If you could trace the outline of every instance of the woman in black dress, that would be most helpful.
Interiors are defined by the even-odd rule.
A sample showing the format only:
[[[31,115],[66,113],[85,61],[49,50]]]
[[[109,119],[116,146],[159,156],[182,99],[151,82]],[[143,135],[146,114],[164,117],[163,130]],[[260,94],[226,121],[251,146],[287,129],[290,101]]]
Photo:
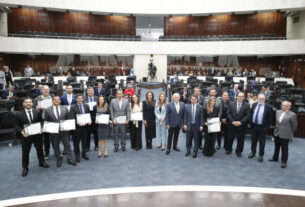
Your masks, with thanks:
[[[143,101],[143,116],[145,129],[146,143],[146,148],[148,149],[152,149],[152,139],[156,137],[156,132],[155,113],[154,113],[156,102],[155,104],[154,96],[153,92],[149,91],[146,94],[146,99],[147,100]]]
[[[207,107],[203,109],[204,115],[205,131],[205,140],[203,150],[203,154],[208,157],[213,156],[213,155],[215,151],[215,144],[216,138],[219,132],[215,132],[211,133],[208,132],[208,119],[213,118],[218,118],[219,108],[215,107],[216,103],[216,98],[214,97],[210,97],[208,100]],[[221,125],[221,122],[218,123]]]
[[[137,150],[135,151],[142,149],[142,121],[135,120],[137,121],[132,120],[129,122],[130,126],[130,132],[131,148]],[[133,113],[137,113],[142,112],[142,103],[141,103],[138,95],[134,94],[131,98],[130,109],[131,114]]]

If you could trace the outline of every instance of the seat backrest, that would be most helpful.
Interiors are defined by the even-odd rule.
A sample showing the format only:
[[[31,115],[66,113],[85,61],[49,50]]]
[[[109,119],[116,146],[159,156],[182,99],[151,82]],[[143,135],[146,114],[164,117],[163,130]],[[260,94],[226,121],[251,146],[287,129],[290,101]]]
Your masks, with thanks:
[[[12,112],[3,112],[1,113],[0,114],[0,124],[1,128],[14,128],[16,120],[15,119],[15,114]]]

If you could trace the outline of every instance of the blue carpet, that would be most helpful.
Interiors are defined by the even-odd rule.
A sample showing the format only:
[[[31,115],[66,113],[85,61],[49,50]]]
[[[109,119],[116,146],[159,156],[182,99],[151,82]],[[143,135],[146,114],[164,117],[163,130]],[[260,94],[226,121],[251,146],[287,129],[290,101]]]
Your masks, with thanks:
[[[109,140],[109,157],[99,159],[96,152],[91,150],[88,154],[91,160],[87,161],[83,160],[75,167],[67,164],[65,157],[62,168],[56,169],[56,162],[52,149],[50,158],[47,162],[52,166],[48,169],[39,168],[34,147],[32,147],[30,158],[29,174],[24,179],[21,175],[21,148],[20,144],[14,147],[10,147],[6,144],[2,143],[0,146],[1,157],[0,164],[1,185],[0,186],[0,200],[21,197],[73,191],[114,187],[168,185],[215,185],[238,186],[265,187],[305,190],[305,161],[304,157],[305,139],[295,139],[290,146],[288,165],[286,169],[280,169],[280,162],[276,163],[271,163],[266,160],[273,155],[274,144],[269,138],[266,143],[265,155],[263,163],[258,163],[257,159],[248,159],[247,156],[250,151],[250,140],[248,137],[245,142],[245,149],[241,158],[236,157],[235,152],[230,155],[226,155],[223,149],[218,150],[214,157],[210,158],[205,157],[200,153],[196,159],[184,156],[185,150],[185,135],[181,133],[179,140],[179,146],[183,152],[173,152],[168,156],[156,147],[157,141],[153,142],[154,149],[151,150],[143,149],[137,152],[130,149],[130,144],[128,139],[127,146],[127,150],[124,154],[121,150],[117,153],[113,153],[113,140]]]

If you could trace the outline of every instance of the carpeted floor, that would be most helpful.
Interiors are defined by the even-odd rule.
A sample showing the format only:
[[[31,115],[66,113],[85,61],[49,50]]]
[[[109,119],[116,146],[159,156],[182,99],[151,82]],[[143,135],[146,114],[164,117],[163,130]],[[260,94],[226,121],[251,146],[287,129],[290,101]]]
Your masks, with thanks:
[[[51,150],[51,156],[47,162],[52,166],[48,169],[39,168],[34,147],[32,147],[30,158],[29,174],[24,179],[21,175],[21,148],[20,144],[10,148],[7,143],[1,143],[0,148],[0,173],[1,177],[0,194],[0,200],[12,198],[82,190],[116,187],[148,186],[165,185],[213,185],[236,186],[267,187],[305,190],[305,161],[304,157],[305,139],[296,139],[290,144],[289,159],[287,169],[280,169],[280,162],[276,163],[271,163],[266,160],[273,154],[274,144],[269,138],[266,143],[265,155],[263,163],[257,163],[257,157],[249,160],[247,156],[250,151],[250,141],[249,136],[245,142],[245,148],[241,158],[239,158],[233,153],[230,155],[226,155],[223,149],[218,150],[214,157],[210,158],[204,157],[201,152],[196,159],[184,156],[185,152],[185,134],[181,133],[179,140],[179,147],[183,150],[180,152],[173,152],[167,157],[164,152],[157,148],[157,139],[153,143],[154,149],[148,151],[143,145],[143,149],[137,152],[130,149],[130,143],[128,138],[127,145],[127,151],[122,153],[121,148],[118,153],[113,153],[113,139],[109,140],[109,157],[99,159],[96,152],[91,149],[89,153],[90,161],[83,160],[75,167],[67,164],[65,159],[61,168],[57,169],[53,150]]]

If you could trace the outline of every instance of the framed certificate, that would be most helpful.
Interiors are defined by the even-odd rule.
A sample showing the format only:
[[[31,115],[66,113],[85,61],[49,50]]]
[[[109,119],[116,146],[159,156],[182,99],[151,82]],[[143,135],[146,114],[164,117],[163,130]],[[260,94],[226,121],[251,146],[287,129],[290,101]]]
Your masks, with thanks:
[[[219,123],[220,121],[219,117],[215,118],[212,118],[207,120],[208,122],[208,133],[213,133],[222,131],[221,130],[221,128]]]
[[[50,99],[44,99],[46,100],[39,101],[38,104],[42,109],[44,109],[48,108],[52,106],[52,100]]]
[[[54,134],[59,133],[59,123],[44,121],[43,130],[43,132]]]
[[[119,116],[115,118],[116,122],[119,124],[125,124],[126,120],[126,116]]]
[[[142,121],[143,119],[143,113],[141,112],[131,112],[131,116],[130,120],[133,121]]]
[[[93,121],[91,119],[90,113],[85,113],[87,114],[76,114],[77,122],[77,124],[87,124]]]
[[[39,122],[40,123],[36,123],[24,125],[24,130],[26,135],[27,134],[29,136],[39,134],[41,134],[41,123]]]
[[[97,113],[96,115],[96,119],[95,123],[100,124],[109,124],[109,114],[101,114]]]
[[[76,129],[75,124],[75,119],[71,119],[69,120],[61,120],[60,123],[60,131],[69,131],[74,130]]]
[[[98,103],[95,102],[89,102],[87,103],[89,106],[90,111],[93,111],[93,107]]]

